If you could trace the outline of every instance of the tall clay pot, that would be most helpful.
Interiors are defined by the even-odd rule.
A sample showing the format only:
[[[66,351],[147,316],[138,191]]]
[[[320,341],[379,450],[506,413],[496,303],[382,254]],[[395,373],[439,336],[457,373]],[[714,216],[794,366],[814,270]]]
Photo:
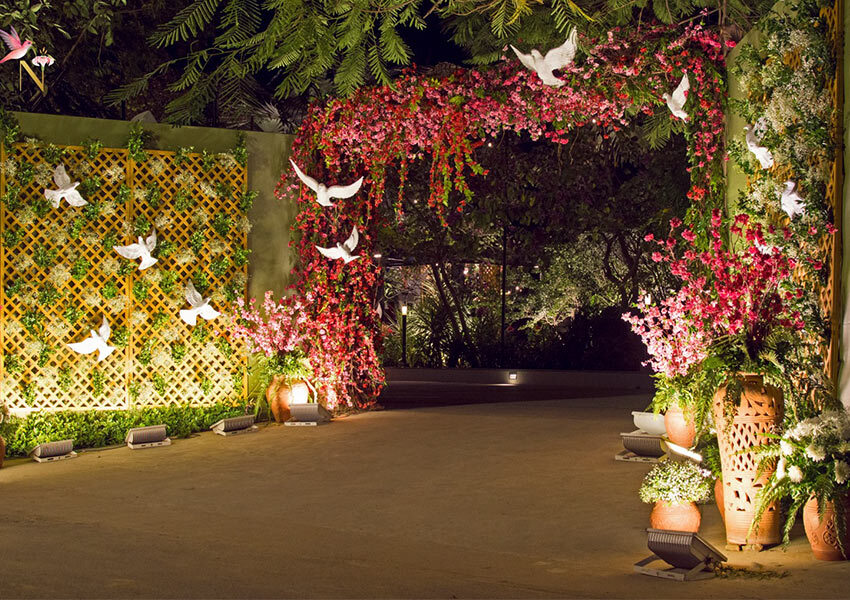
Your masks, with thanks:
[[[771,545],[780,543],[780,521],[777,505],[772,505],[764,513],[752,534],[747,536],[755,514],[756,496],[773,471],[768,469],[756,480],[757,462],[754,453],[741,451],[766,442],[765,434],[775,432],[783,417],[784,403],[781,389],[765,384],[761,375],[742,374],[735,377],[741,382],[742,388],[740,402],[729,410],[725,405],[726,383],[719,388],[713,397],[713,414],[717,431],[722,471],[725,523],[727,542],[733,545]]]
[[[819,505],[817,499],[813,497],[808,500],[804,507],[803,516],[804,527],[814,555],[817,560],[832,561],[845,560],[850,558],[850,528],[847,523],[850,518],[850,496],[845,496],[843,500],[844,510],[844,520],[843,527],[839,527],[838,521],[833,502],[829,501],[826,506],[822,521],[819,516]],[[840,551],[843,546],[844,552]]]
[[[685,414],[678,404],[673,404],[667,410],[664,417],[664,421],[668,439],[675,444],[689,449],[693,446],[696,436],[696,432],[694,420],[690,416]]]
[[[718,477],[715,481],[714,489],[715,503],[717,507],[722,520],[725,524],[725,509],[724,500],[723,481],[722,477]]]
[[[657,501],[654,506],[650,516],[650,524],[652,528],[657,529],[698,532],[701,520],[701,514],[695,502],[672,503],[664,501]]]

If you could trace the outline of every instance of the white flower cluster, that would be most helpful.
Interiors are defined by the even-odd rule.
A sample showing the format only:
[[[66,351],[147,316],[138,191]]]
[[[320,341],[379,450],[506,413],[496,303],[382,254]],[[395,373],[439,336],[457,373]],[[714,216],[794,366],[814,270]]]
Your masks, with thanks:
[[[49,281],[58,288],[62,288],[70,281],[72,277],[70,268],[65,263],[56,263],[50,270],[48,277]]]

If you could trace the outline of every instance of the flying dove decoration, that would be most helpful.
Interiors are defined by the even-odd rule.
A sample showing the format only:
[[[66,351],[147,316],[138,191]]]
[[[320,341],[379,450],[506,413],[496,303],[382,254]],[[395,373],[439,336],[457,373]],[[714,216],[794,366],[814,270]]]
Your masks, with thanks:
[[[316,246],[317,250],[324,256],[333,260],[342,259],[347,264],[352,261],[358,259],[360,255],[351,255],[359,241],[359,234],[356,226],[354,226],[351,234],[347,240],[341,244],[337,243],[335,247],[328,248],[324,247]]]
[[[781,208],[788,215],[789,219],[793,219],[796,215],[803,215],[805,212],[805,202],[797,191],[797,184],[793,181],[788,180],[784,184],[785,188],[780,194]]]
[[[304,173],[291,158],[290,161],[299,179],[310,189],[316,193],[317,197],[317,201],[321,206],[328,207],[334,206],[330,198],[342,199],[346,199],[355,195],[358,191],[363,183],[364,177],[362,176],[354,182],[345,186],[333,185],[329,187]]]
[[[98,352],[98,363],[107,358],[116,348],[108,344],[108,342],[111,332],[109,323],[104,315],[102,324],[97,332],[93,330],[90,331],[90,336],[81,342],[68,344],[68,347],[80,354],[90,354],[96,351]]]
[[[181,319],[190,326],[196,326],[197,318],[199,316],[206,320],[213,320],[221,314],[209,305],[210,298],[203,298],[201,294],[197,291],[192,281],[189,281],[185,287],[185,298],[192,308],[186,309],[180,309],[179,314]]]
[[[687,100],[687,94],[690,86],[687,72],[685,72],[679,84],[672,94],[664,93],[662,96],[666,103],[671,113],[676,117],[684,121],[688,121],[688,113],[684,110],[684,106]]]
[[[43,193],[53,208],[58,208],[63,198],[71,206],[79,207],[88,204],[76,189],[80,182],[71,182],[63,164],[59,164],[54,170],[53,175],[53,181],[58,189],[45,189]]]
[[[577,48],[577,30],[573,28],[564,44],[548,51],[544,57],[538,49],[532,49],[529,54],[525,54],[512,45],[510,47],[524,66],[530,70],[535,72],[544,84],[555,87],[563,86],[565,81],[554,76],[553,71],[564,68],[573,62]]]
[[[760,142],[756,136],[755,130],[754,126],[747,125],[744,128],[746,144],[749,150],[755,155],[763,169],[768,169],[774,166],[774,159],[771,152],[765,147],[760,145]]]
[[[155,229],[151,235],[144,239],[139,235],[138,242],[125,246],[114,246],[113,249],[120,255],[125,258],[133,260],[137,259],[141,259],[139,266],[140,271],[147,269],[158,261],[150,255],[156,247],[157,239]]]

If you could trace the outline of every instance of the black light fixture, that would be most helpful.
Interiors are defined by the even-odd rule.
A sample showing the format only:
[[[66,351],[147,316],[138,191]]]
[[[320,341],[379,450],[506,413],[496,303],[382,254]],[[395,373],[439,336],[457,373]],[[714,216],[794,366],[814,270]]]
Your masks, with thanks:
[[[402,362],[403,366],[407,367],[407,337],[406,333],[407,329],[407,318],[408,308],[407,304],[402,304],[401,308],[402,322]]]
[[[720,552],[696,533],[690,532],[654,529],[650,528],[647,532],[647,546],[653,554],[634,565],[634,571],[647,575],[681,581],[699,580],[713,577],[715,568],[728,559]],[[673,568],[663,569],[651,568],[646,566],[657,560],[663,560]]]
[[[291,418],[285,422],[285,426],[315,426],[330,422],[332,415],[325,407],[315,401],[310,403],[290,404]]]
[[[36,446],[29,452],[29,456],[38,463],[46,462],[50,462],[77,457],[77,453],[73,451],[74,439],[67,439],[65,440],[43,443]]]
[[[614,456],[616,460],[632,462],[657,463],[665,454],[665,449],[663,445],[663,436],[649,433],[640,429],[627,433],[620,433],[624,449]]]

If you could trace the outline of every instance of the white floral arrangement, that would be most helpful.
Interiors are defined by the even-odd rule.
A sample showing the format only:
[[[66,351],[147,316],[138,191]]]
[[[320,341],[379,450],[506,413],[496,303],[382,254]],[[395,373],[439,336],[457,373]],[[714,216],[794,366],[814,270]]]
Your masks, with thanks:
[[[761,457],[760,469],[776,468],[759,495],[755,522],[767,507],[783,498],[790,499],[791,503],[787,512],[784,537],[786,544],[798,511],[811,498],[816,498],[821,506],[830,501],[838,500],[850,494],[850,414],[843,410],[827,410],[818,415],[801,421],[781,435],[772,435],[773,443],[757,447],[753,450]],[[836,506],[841,506],[842,502],[836,502]]]

